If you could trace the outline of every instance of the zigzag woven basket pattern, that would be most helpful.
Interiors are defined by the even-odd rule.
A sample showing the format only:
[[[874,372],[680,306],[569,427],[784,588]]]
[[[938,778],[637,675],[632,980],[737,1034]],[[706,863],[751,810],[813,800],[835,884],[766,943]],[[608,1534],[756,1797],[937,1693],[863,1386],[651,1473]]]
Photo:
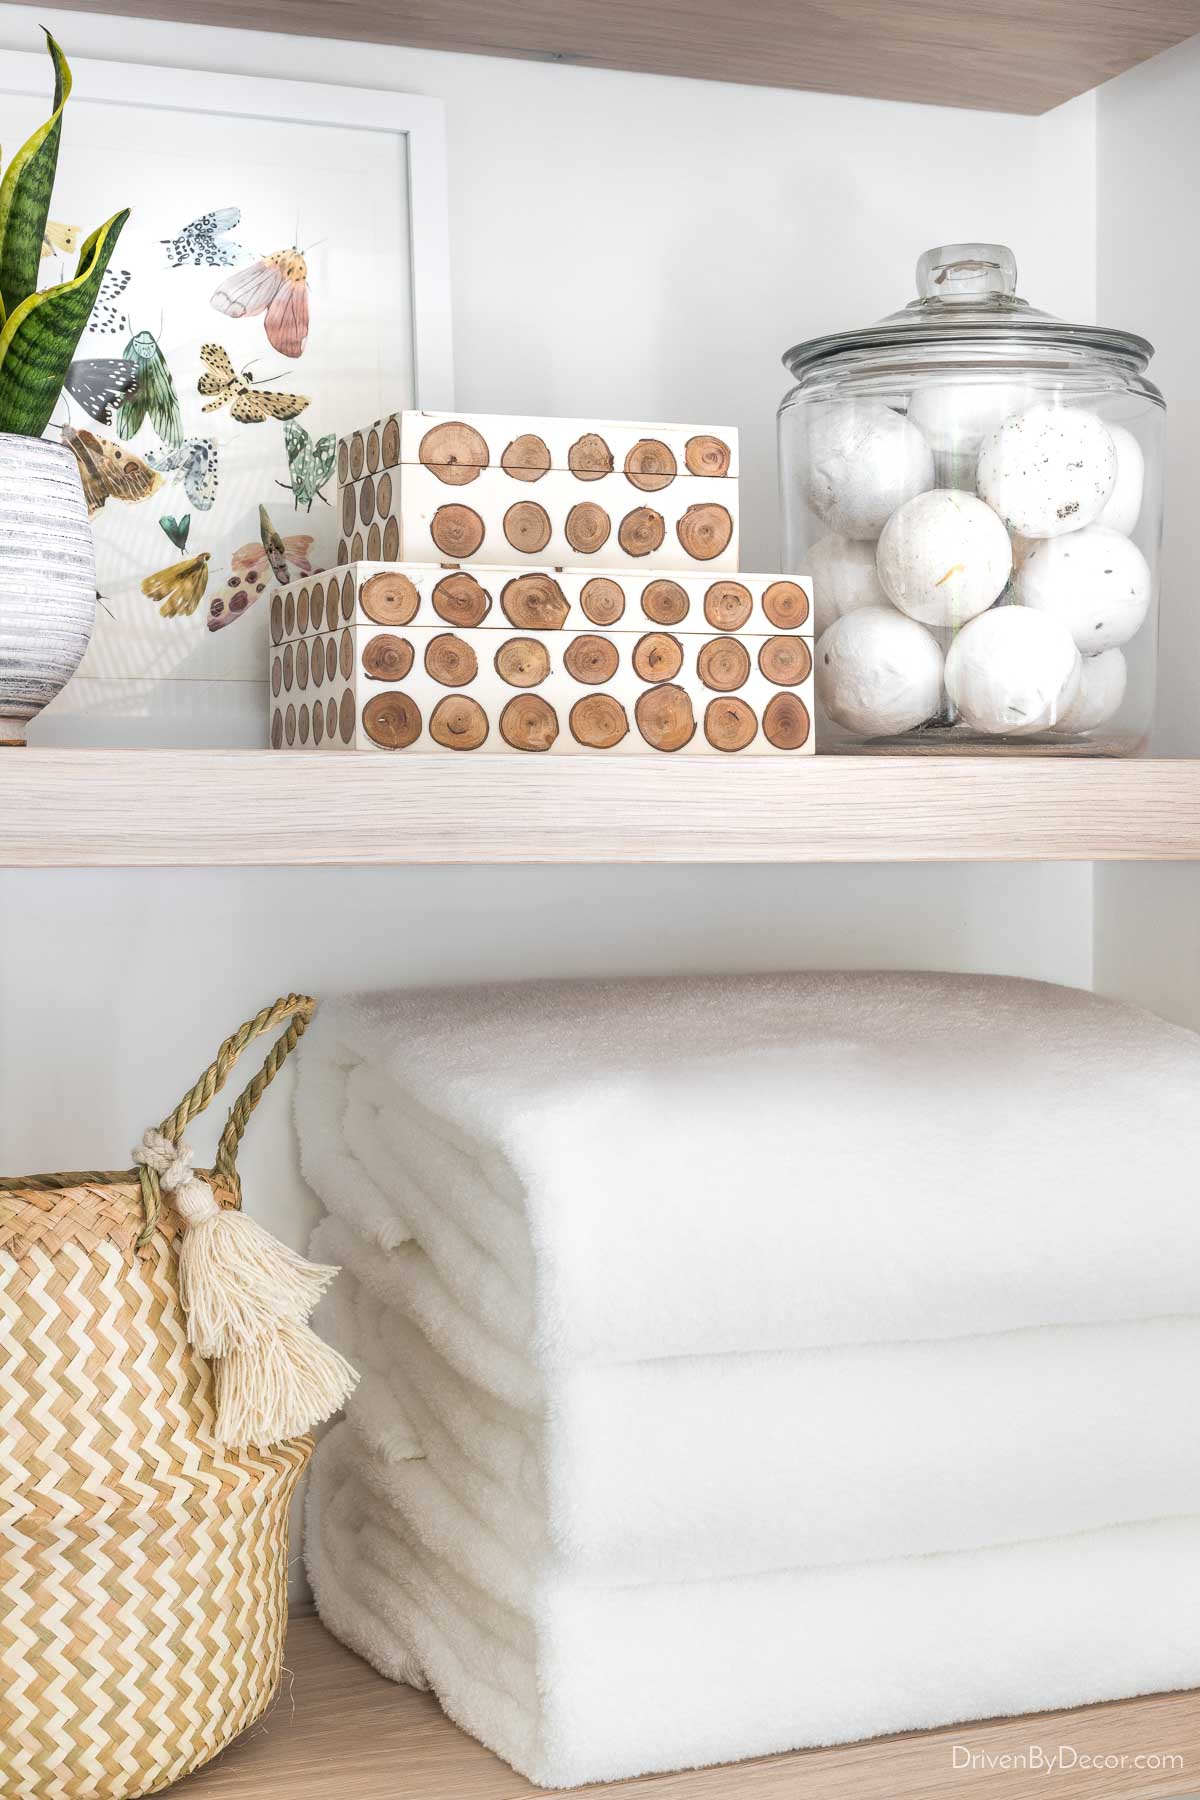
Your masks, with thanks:
[[[0,1790],[3,1800],[127,1800],[156,1792],[206,1762],[266,1710],[279,1679],[286,1628],[287,1509],[312,1445],[307,1436],[268,1449],[228,1452],[217,1443],[211,1370],[188,1345],[178,1289],[174,1222],[165,1208],[146,1242],[141,1189],[130,1182],[0,1191]]]

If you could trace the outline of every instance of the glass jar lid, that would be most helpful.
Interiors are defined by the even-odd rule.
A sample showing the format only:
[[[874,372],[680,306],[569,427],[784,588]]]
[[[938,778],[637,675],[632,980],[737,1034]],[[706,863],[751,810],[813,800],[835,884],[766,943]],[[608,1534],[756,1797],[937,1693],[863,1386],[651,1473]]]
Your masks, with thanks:
[[[1017,268],[1013,252],[1005,246],[980,242],[940,245],[923,253],[916,267],[918,298],[874,324],[819,337],[794,346],[783,355],[784,365],[797,377],[817,363],[848,352],[916,347],[1008,348],[1019,353],[1022,346],[1081,347],[1114,356],[1142,371],[1153,354],[1153,347],[1144,337],[1120,330],[1065,322],[1034,308],[1016,293]]]

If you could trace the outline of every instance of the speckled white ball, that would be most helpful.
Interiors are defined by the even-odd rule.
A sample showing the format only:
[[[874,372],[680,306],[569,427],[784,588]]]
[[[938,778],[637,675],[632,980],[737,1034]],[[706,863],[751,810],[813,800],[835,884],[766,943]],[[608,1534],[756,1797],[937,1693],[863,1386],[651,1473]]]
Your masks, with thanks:
[[[883,404],[848,401],[833,404],[814,418],[809,443],[809,498],[814,509],[831,529],[853,539],[876,539],[892,512],[906,500],[934,485],[933,455],[921,432],[904,417]]]
[[[913,392],[908,409],[908,419],[919,428],[935,453],[976,458],[985,438],[1030,404],[1030,390],[1022,384],[953,383],[921,386]]]
[[[1080,688],[1075,700],[1053,729],[1054,735],[1070,736],[1096,729],[1116,714],[1124,698],[1127,682],[1127,665],[1121,649],[1112,648],[1097,655],[1083,658]]]
[[[1117,456],[1117,473],[1114,488],[1096,523],[1128,535],[1133,531],[1139,518],[1143,499],[1145,466],[1143,453],[1136,437],[1125,427],[1111,423],[1107,428],[1114,442]]]
[[[908,732],[940,712],[943,701],[943,653],[929,632],[922,626],[889,606],[862,608],[840,617],[818,640],[815,661],[816,692],[828,718],[865,738]]]
[[[805,560],[813,581],[815,630],[818,637],[839,617],[865,606],[887,605],[887,597],[880,585],[876,569],[876,546],[873,541],[848,538],[838,532],[828,532],[812,545]]]
[[[1117,451],[1109,430],[1095,414],[1085,410],[1037,404],[1009,420],[985,440],[979,458],[976,486],[979,496],[1003,519],[1009,530],[1025,537],[1052,537],[1074,532],[1096,520],[1113,492],[1117,471]]]
[[[1014,593],[1018,603],[1059,620],[1071,634],[1080,651],[1089,656],[1128,642],[1144,622],[1151,599],[1151,572],[1138,546],[1122,533],[1098,524],[1063,537],[1045,540],[1026,557],[1014,581]]]
[[[1067,712],[1077,697],[1082,676],[1082,658],[1069,632],[1056,619],[1017,605],[1004,605],[977,616],[958,633],[945,660],[945,686],[950,699],[969,727],[986,734],[1022,735],[1054,726]]]
[[[957,627],[990,607],[1003,591],[1011,572],[1012,554],[1008,532],[993,510],[971,494],[938,488],[917,496],[893,512],[879,540],[876,561],[880,584],[893,605],[919,622],[934,627]]]

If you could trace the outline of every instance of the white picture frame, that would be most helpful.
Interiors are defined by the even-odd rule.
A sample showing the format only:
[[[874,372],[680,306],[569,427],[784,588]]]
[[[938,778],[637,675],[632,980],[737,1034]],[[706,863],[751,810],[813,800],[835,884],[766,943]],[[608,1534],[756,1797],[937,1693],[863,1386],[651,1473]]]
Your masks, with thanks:
[[[348,431],[402,405],[442,411],[454,405],[447,179],[444,105],[439,99],[390,91],[89,59],[72,62],[73,90],[64,118],[60,182],[75,142],[117,117],[94,108],[119,108],[122,128],[135,142],[152,145],[195,144],[208,134],[227,147],[257,132],[266,144],[272,126],[331,132],[329,142],[353,146],[363,169],[379,169],[379,191],[392,194],[397,233],[389,252],[408,277],[389,283],[377,306],[406,308],[405,380],[356,403],[368,416],[331,415],[313,402],[313,432]],[[33,744],[257,745],[264,740],[265,626],[247,616],[220,637],[237,641],[238,669],[214,668],[211,654],[180,662],[173,651],[147,649],[158,615],[132,584],[123,601],[125,637],[112,622],[117,613],[98,615],[97,634],[79,673],[29,733]],[[47,116],[53,77],[49,57],[34,52],[8,54],[0,67],[0,112],[6,148],[25,133],[11,128],[12,101],[19,101],[18,125]],[[139,191],[154,183],[154,159],[130,158],[106,170],[103,200],[139,207]],[[284,372],[283,388],[307,392],[311,355]],[[190,431],[209,428],[195,419],[193,365],[177,377],[178,390],[192,399]],[[173,516],[187,504],[177,484],[157,497]],[[103,346],[82,344],[79,356],[120,355],[121,343],[110,338]],[[237,356],[235,329],[213,312],[211,335],[229,334],[231,356]],[[95,521],[98,549],[118,510],[110,503]],[[64,401],[74,425],[108,431]],[[247,254],[264,254],[282,242],[282,227]],[[185,623],[202,652],[212,649],[191,619]],[[261,655],[249,660],[250,638],[263,640]],[[86,230],[99,223],[102,214],[77,221]],[[240,538],[252,537],[243,506]],[[162,539],[162,562],[178,554]],[[304,528],[282,517],[280,532]],[[146,445],[135,435],[129,448],[144,453]],[[312,553],[332,561],[327,543]],[[209,206],[233,198],[218,191]],[[138,537],[146,543],[144,507]],[[112,265],[123,261],[120,241]],[[286,514],[291,495],[279,499]]]

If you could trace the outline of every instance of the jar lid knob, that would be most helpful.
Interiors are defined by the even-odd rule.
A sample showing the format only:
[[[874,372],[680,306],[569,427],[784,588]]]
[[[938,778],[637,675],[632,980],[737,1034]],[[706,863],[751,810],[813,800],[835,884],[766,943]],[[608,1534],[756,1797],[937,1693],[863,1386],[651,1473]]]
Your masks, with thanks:
[[[1015,295],[1017,273],[1015,257],[1007,246],[988,243],[957,243],[934,247],[921,254],[916,273],[918,294],[922,300],[958,304],[986,301],[995,296]]]

